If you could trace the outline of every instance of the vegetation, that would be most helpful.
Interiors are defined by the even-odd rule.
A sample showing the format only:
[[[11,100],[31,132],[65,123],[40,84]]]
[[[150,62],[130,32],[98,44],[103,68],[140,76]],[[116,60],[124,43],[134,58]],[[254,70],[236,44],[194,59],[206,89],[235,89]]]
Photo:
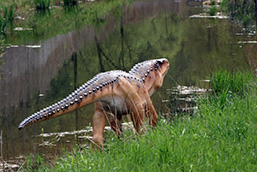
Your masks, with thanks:
[[[98,27],[99,18],[104,20],[101,10],[97,10],[97,6],[107,11],[111,18],[116,14],[115,21],[114,30],[108,31],[104,39],[99,40],[101,50],[112,63],[102,54],[104,67],[105,70],[120,69],[119,66],[124,67],[128,70],[137,62],[152,58],[161,57],[168,57],[171,62],[171,69],[168,74],[161,91],[153,95],[153,100],[157,109],[165,108],[161,106],[159,93],[164,97],[166,88],[170,88],[174,82],[169,80],[171,77],[181,85],[198,84],[200,79],[205,78],[210,72],[220,68],[230,70],[237,68],[241,69],[246,67],[244,56],[245,52],[238,48],[238,46],[231,46],[231,26],[224,20],[188,20],[187,15],[185,17],[172,14],[172,10],[168,10],[167,13],[156,17],[145,18],[143,21],[138,19],[131,21],[127,24],[121,25],[126,18],[122,18],[122,9],[118,0],[109,2],[106,6],[102,0],[101,2],[84,4],[91,9],[82,14],[74,13],[77,11],[67,11],[83,8],[81,3],[77,8],[72,7],[65,11],[64,8],[55,8],[50,10],[50,15],[46,9],[44,16],[42,11],[35,11],[35,18],[28,27],[35,23],[34,31],[13,32],[13,37],[23,45],[32,42],[36,42],[35,38],[44,42],[45,37],[52,37],[59,33],[65,33],[70,30],[81,30],[74,27],[76,21],[83,27],[83,22],[90,22],[92,16],[96,16],[92,23]],[[28,127],[25,131],[24,137],[20,137],[21,133],[17,129],[17,124],[27,116],[45,107],[62,99],[74,90],[74,85],[78,86],[90,79],[95,75],[100,72],[96,43],[93,39],[91,44],[89,40],[81,49],[77,50],[78,60],[78,78],[77,84],[74,84],[74,62],[70,61],[69,55],[60,55],[67,58],[67,63],[62,66],[59,73],[54,73],[55,69],[49,69],[49,78],[53,78],[51,82],[51,87],[48,92],[44,92],[44,97],[38,97],[38,89],[30,89],[29,95],[34,99],[29,98],[19,106],[19,110],[12,108],[11,116],[15,116],[12,127],[13,131],[12,136],[18,140],[14,142],[16,151],[22,149],[26,152],[31,152],[31,144],[26,144],[21,148],[20,144],[23,139],[29,139],[29,135],[34,135],[40,133],[41,128],[44,127],[46,132],[67,131],[84,128],[88,123],[92,121],[93,107],[89,107],[81,108],[78,113],[78,121],[76,124],[76,116],[74,113]],[[11,146],[12,140],[9,139],[4,149],[9,156],[13,155]],[[58,49],[58,52],[66,52],[68,43],[60,44],[63,49]],[[4,129],[8,127],[8,121],[4,119],[0,127]],[[37,152],[42,153],[44,149],[44,153],[53,152],[41,147]],[[69,42],[79,41],[80,39],[71,37]],[[235,56],[233,56],[233,63],[231,63],[231,52],[235,52]],[[119,63],[119,57],[124,57],[124,62]],[[22,111],[23,106],[26,106],[26,112]],[[206,29],[209,24],[214,27]],[[97,34],[97,38],[100,38],[101,34]],[[85,20],[80,20],[83,15]],[[113,10],[109,10],[113,7],[117,7]],[[17,45],[17,41],[11,44]],[[85,10],[78,10],[79,13]],[[104,31],[99,33],[106,33],[105,29]],[[209,35],[211,39],[207,39]]]
[[[5,39],[6,33],[8,26],[12,27],[13,25],[15,13],[15,8],[16,4],[14,3],[13,2],[10,6],[4,5],[0,6],[0,70],[1,70],[4,63],[3,58],[2,60],[3,53],[6,47],[5,43]],[[0,80],[1,78],[1,73],[0,75]]]
[[[34,0],[34,3],[37,10],[42,10],[49,9],[50,5],[51,5],[51,1],[49,0]],[[63,4],[66,6],[76,5],[78,4],[78,0],[63,0]],[[60,2],[59,1],[55,1],[55,4],[60,4]]]
[[[243,24],[244,27],[251,26],[249,25],[254,25],[256,20],[255,16],[256,14],[255,8],[256,8],[255,0],[223,0],[221,4],[222,7],[234,20],[239,21]]]
[[[64,5],[77,5],[78,1],[76,0],[62,0],[64,1]]]
[[[219,96],[226,92],[230,94],[235,94],[241,97],[246,95],[247,91],[248,90],[249,90],[250,85],[249,87],[248,83],[251,77],[251,75],[247,75],[239,72],[232,73],[232,74],[226,71],[220,71],[216,73],[211,77],[210,85],[214,96]]]
[[[216,5],[215,0],[211,0],[210,5],[215,5],[215,3]]]
[[[111,11],[116,10],[121,10],[122,4],[132,1],[131,0],[125,1],[120,0],[114,1],[100,1],[96,3],[92,2],[86,2],[76,6],[70,4],[76,4],[77,1],[72,0],[62,1],[61,0],[62,4],[57,0],[36,0],[32,1],[24,0],[19,1],[13,1],[12,3],[15,4],[14,9],[17,19],[15,20],[14,25],[23,28],[29,28],[33,30],[25,32],[13,32],[7,29],[6,24],[7,21],[5,20],[4,16],[0,17],[0,24],[3,23],[5,33],[9,33],[12,32],[13,35],[11,38],[10,34],[6,34],[6,38],[10,44],[19,44],[19,42],[25,43],[30,42],[37,42],[37,40],[41,40],[45,39],[77,29],[84,26],[88,24],[95,24],[104,23],[103,17]],[[10,2],[6,2],[0,1],[0,7],[3,6],[10,8],[11,4]],[[64,5],[65,8],[56,8],[48,9],[50,6],[67,4],[66,1],[68,5]],[[40,10],[32,10],[36,8]]]
[[[216,14],[218,10],[215,5],[216,5],[215,0],[211,0],[210,3],[210,8],[208,10],[209,15],[212,16],[216,15]]]
[[[212,86],[216,93],[214,94],[221,94],[228,90],[235,94],[227,98],[227,102],[221,109],[209,96],[200,98],[198,105],[199,110],[193,117],[185,116],[182,118],[175,118],[171,124],[162,119],[156,129],[148,129],[146,135],[134,136],[130,133],[130,137],[124,133],[124,137],[120,141],[116,138],[107,140],[106,149],[98,153],[86,149],[82,150],[76,147],[72,153],[65,153],[53,162],[45,163],[42,157],[29,158],[23,168],[24,171],[108,171],[256,171],[257,151],[256,147],[257,135],[256,127],[257,119],[257,106],[256,85],[250,81],[253,79],[249,77],[247,81],[239,83],[238,79],[242,78],[241,74],[229,74],[226,72],[220,72],[212,77]],[[255,89],[252,93],[249,89],[245,89],[244,93],[245,97],[238,96],[238,89],[242,87]],[[216,97],[216,99],[221,101],[222,97]],[[225,89],[220,89],[224,85]]]
[[[5,33],[8,26],[8,25],[12,26],[13,24],[15,13],[15,7],[16,5],[14,4],[12,4],[9,6],[4,5],[0,7],[0,32],[1,34]]]
[[[228,169],[233,170],[232,167],[239,170],[256,170],[252,164],[256,164],[256,151],[254,148],[256,141],[256,133],[253,126],[256,124],[256,117],[252,114],[256,114],[256,97],[239,96],[230,93],[234,89],[226,88],[203,100],[208,101],[199,101],[199,112],[193,117],[188,117],[175,119],[172,124],[162,121],[155,131],[149,130],[146,135],[141,137],[133,136],[127,142],[125,135],[122,141],[109,139],[107,142],[109,151],[104,151],[99,154],[93,153],[91,151],[75,149],[75,153],[71,155],[67,153],[62,157],[51,163],[45,164],[42,157],[39,156],[31,159],[24,167],[24,170],[33,171],[41,170],[56,171],[65,171],[70,169],[72,171],[87,171],[91,169],[101,171],[119,170],[142,171],[150,170],[154,171],[163,170],[167,168],[184,171],[192,169],[196,171],[201,170],[224,170]],[[195,62],[186,63],[195,56],[197,50],[197,57],[206,60],[214,61],[210,51],[215,51],[215,47],[203,47],[199,55],[199,47],[203,45],[198,42],[199,35],[193,34],[182,29],[183,28],[190,28],[190,30],[195,30],[199,33],[207,35],[206,30],[199,31],[191,22],[181,24],[175,20],[175,16],[171,16],[166,20],[158,18],[145,22],[140,29],[144,31],[140,33],[138,28],[128,27],[125,28],[125,48],[124,52],[132,56],[134,65],[134,59],[149,58],[165,55],[171,56],[170,49],[176,55],[180,57],[179,60],[183,61],[182,69],[180,74],[186,74],[190,78],[189,66],[193,66]],[[51,18],[41,13],[36,13],[30,16],[28,26],[34,28],[33,34],[37,34],[38,39],[47,32],[54,34],[66,32],[73,29],[78,22],[83,22],[82,25],[89,23],[96,25],[104,23],[102,17],[114,7],[120,9],[121,1],[110,1],[107,5],[101,2],[93,4],[88,4],[89,8],[86,10],[79,10],[75,13],[71,14],[61,8],[51,11]],[[117,52],[118,58],[122,46],[117,44],[117,39],[120,39],[121,35],[107,35],[110,37],[116,38],[114,43],[101,44],[101,46],[109,57],[114,56],[113,50]],[[71,91],[74,87],[67,81],[72,73],[66,71],[68,75],[62,75],[64,84],[70,85]],[[227,41],[221,41],[227,39],[227,31],[221,38],[216,38],[217,42],[223,45]],[[141,34],[136,43],[131,40],[128,34],[135,36]],[[158,22],[169,23],[170,28],[161,28]],[[193,46],[187,46],[183,47],[182,40],[187,43],[194,42]],[[85,60],[83,70],[87,70],[89,60]],[[144,54],[139,49],[149,49],[149,54]],[[225,54],[223,50],[219,50],[214,56]],[[250,89],[244,89],[244,95],[249,94]],[[240,135],[244,135],[241,141],[236,140]],[[50,28],[46,30],[47,27],[64,28],[64,30]],[[89,46],[90,53],[96,50]],[[224,75],[224,82],[230,82]],[[81,72],[82,77],[89,72]],[[62,96],[68,93],[63,89]],[[162,49],[162,53],[158,51],[159,45]],[[173,25],[176,25],[178,30],[173,29]],[[106,69],[111,68],[108,62]],[[213,87],[221,88],[214,83]],[[32,38],[25,37],[28,42]],[[96,63],[91,64],[98,64],[97,58],[94,59]],[[57,91],[55,89],[52,93],[56,95]],[[217,106],[217,102],[221,102],[221,106]],[[223,92],[229,93],[222,97]],[[218,29],[216,35],[221,34]],[[186,51],[188,47],[191,47],[190,51]],[[49,127],[58,127],[58,125],[53,125]],[[206,72],[204,67],[201,72]],[[179,70],[179,66],[173,70]],[[213,96],[216,96],[214,101],[212,100]],[[132,59],[126,60],[131,63]],[[242,162],[240,157],[244,157]],[[178,32],[179,36],[174,34]],[[83,77],[83,81],[87,80]],[[103,10],[96,10],[99,8]],[[47,35],[50,37],[54,35]],[[88,58],[92,56],[85,56]],[[243,164],[244,159],[246,163]]]
[[[42,10],[49,9],[50,5],[50,0],[34,0],[35,8],[38,10]]]
[[[214,16],[217,12],[217,8],[215,6],[211,6],[209,9],[209,12],[210,16]]]

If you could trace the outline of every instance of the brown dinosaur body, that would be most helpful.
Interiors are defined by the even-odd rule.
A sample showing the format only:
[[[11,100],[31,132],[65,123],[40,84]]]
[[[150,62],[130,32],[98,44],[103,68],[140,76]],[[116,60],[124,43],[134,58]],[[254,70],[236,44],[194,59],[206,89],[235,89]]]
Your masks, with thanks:
[[[94,142],[103,146],[103,136],[106,120],[107,113],[110,114],[110,121],[111,127],[119,136],[121,133],[121,125],[120,121],[123,115],[130,114],[132,122],[133,122],[136,132],[139,132],[140,128],[144,125],[145,115],[149,118],[149,124],[154,126],[158,123],[158,118],[155,110],[152,104],[150,97],[156,89],[157,89],[162,85],[163,79],[169,67],[169,63],[167,59],[159,59],[155,60],[151,60],[140,63],[134,66],[129,73],[122,71],[111,71],[98,74],[92,79],[80,87],[71,94],[59,102],[33,114],[21,122],[18,128],[22,130],[25,126],[59,116],[70,112],[92,103],[95,105],[95,111],[93,119],[93,140]]]

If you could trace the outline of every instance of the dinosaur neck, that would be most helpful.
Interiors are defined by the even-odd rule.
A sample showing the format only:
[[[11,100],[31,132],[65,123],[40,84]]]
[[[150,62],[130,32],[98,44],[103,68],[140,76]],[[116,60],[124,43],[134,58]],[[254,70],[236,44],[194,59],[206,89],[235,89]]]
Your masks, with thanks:
[[[160,87],[156,86],[156,80],[159,71],[158,70],[159,66],[156,60],[149,60],[137,64],[128,72],[133,75],[134,75],[143,81],[147,89],[150,96],[155,92],[155,90],[159,88]]]

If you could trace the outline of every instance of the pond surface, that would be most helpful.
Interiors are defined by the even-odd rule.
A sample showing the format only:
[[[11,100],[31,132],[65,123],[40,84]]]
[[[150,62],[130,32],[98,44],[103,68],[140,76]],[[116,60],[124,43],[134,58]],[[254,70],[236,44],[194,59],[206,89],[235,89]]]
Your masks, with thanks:
[[[96,25],[86,26],[81,26],[68,33],[61,34],[44,39],[28,29],[15,33],[16,37],[11,40],[12,46],[8,47],[3,57],[4,64],[1,71],[0,88],[0,128],[3,132],[3,153],[4,159],[9,159],[30,153],[51,154],[59,153],[60,147],[69,147],[71,142],[75,140],[72,134],[65,140],[59,141],[60,137],[58,134],[52,135],[50,140],[46,141],[41,137],[35,137],[42,133],[70,132],[76,130],[84,130],[91,124],[94,106],[90,105],[75,112],[30,126],[21,131],[17,129],[20,122],[29,115],[64,98],[74,90],[100,72],[118,69],[127,71],[135,64],[145,60],[163,57],[168,58],[171,64],[170,70],[166,76],[163,87],[152,96],[157,112],[162,113],[170,112],[167,106],[169,97],[168,90],[180,85],[187,86],[208,87],[208,83],[202,81],[209,79],[211,73],[221,69],[231,71],[238,71],[249,70],[246,58],[246,47],[237,41],[244,41],[244,37],[240,36],[240,29],[236,28],[229,20],[209,19],[200,19],[188,18],[194,14],[198,14],[202,9],[188,7],[185,0],[156,0],[154,1],[136,1],[129,5],[124,5],[104,18],[100,18]],[[31,42],[22,39],[24,35],[36,36]],[[48,149],[45,145],[50,145],[53,149]]]

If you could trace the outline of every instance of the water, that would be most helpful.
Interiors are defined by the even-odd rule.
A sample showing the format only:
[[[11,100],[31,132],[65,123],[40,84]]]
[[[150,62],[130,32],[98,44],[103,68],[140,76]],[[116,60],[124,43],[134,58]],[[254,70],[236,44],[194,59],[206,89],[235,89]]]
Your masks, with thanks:
[[[122,6],[96,24],[87,27],[81,24],[67,32],[52,36],[56,32],[43,36],[35,31],[30,34],[31,30],[26,30],[13,33],[16,37],[9,40],[13,46],[7,48],[3,58],[5,63],[1,70],[0,91],[0,130],[3,130],[3,151],[4,159],[9,159],[32,153],[49,154],[56,154],[60,152],[60,147],[70,147],[74,141],[74,135],[68,133],[63,140],[59,132],[70,132],[76,130],[85,130],[92,120],[93,106],[91,105],[69,114],[30,126],[22,131],[17,131],[18,124],[26,117],[35,112],[60,100],[84,83],[100,72],[116,69],[128,71],[134,64],[145,60],[162,57],[168,58],[171,64],[170,70],[166,76],[163,87],[154,94],[152,98],[157,112],[165,113],[169,111],[167,104],[169,100],[168,90],[180,86],[190,86],[207,87],[209,84],[204,84],[200,81],[208,79],[212,72],[222,69],[231,71],[248,70],[248,66],[245,54],[246,46],[237,43],[245,38],[235,34],[241,31],[227,20],[201,19],[192,19],[188,16],[199,13],[199,9],[188,7],[185,1],[160,1],[137,1],[128,6]],[[42,133],[58,133],[47,138],[37,136]],[[53,16],[46,14],[37,16],[41,20]],[[86,145],[85,138],[78,142]],[[86,135],[86,131],[79,136]]]

